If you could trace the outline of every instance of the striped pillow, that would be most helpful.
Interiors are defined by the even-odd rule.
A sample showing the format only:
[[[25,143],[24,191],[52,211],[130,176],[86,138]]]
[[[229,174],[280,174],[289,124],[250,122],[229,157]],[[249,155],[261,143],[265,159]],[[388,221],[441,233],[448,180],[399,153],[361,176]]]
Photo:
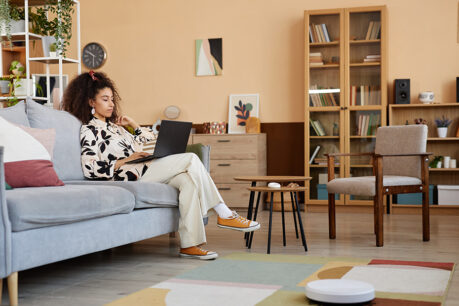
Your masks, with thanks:
[[[65,185],[58,177],[53,167],[51,160],[51,155],[42,143],[30,134],[20,127],[0,117],[0,142],[4,148],[4,158],[5,180],[12,188],[27,187],[60,186]],[[46,130],[38,131],[35,129],[34,133],[48,133],[54,139],[54,130]],[[47,147],[52,153],[52,148]]]

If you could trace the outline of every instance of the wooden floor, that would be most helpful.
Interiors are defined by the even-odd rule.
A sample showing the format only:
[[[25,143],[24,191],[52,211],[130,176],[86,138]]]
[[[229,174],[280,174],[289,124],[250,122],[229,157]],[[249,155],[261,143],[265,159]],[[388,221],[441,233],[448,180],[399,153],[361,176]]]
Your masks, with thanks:
[[[182,259],[177,256],[179,245],[177,239],[162,236],[130,245],[53,264],[19,273],[19,305],[101,305],[175,276],[205,263],[197,260]],[[327,215],[323,213],[309,213],[305,215],[305,225],[309,252],[305,253],[302,249],[300,241],[295,238],[291,212],[287,216],[287,246],[282,248],[281,213],[276,213],[274,217],[274,227],[272,245],[272,254],[300,254],[320,256],[348,256],[366,258],[453,262],[459,263],[459,216],[431,216],[431,242],[421,242],[421,217],[414,215],[401,215],[385,216],[385,247],[376,248],[371,214],[337,214],[337,240],[328,240]],[[207,248],[216,251],[222,256],[235,252],[249,252],[244,247],[241,233],[217,228],[215,224],[215,217],[211,217],[207,227],[208,239]],[[262,228],[256,232],[251,252],[266,253],[268,213],[264,211],[261,215]],[[459,305],[459,272],[455,271],[446,303],[446,305]],[[7,290],[4,286],[2,305],[7,305]]]

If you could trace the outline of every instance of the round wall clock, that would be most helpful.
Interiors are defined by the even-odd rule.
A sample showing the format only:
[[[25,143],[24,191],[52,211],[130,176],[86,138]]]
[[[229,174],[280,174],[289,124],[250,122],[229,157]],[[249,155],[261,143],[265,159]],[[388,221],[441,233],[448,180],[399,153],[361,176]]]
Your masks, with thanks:
[[[99,68],[105,63],[107,55],[105,48],[100,44],[95,42],[91,42],[86,45],[83,49],[82,54],[82,62],[87,68],[91,69],[95,69]]]

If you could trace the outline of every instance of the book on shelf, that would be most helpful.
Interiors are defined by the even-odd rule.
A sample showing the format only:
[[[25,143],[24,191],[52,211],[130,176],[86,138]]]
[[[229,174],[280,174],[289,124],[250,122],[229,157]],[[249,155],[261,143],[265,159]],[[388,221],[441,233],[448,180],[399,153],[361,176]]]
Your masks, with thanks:
[[[311,43],[316,43],[331,42],[331,39],[326,24],[316,24],[312,23],[309,27],[309,38]]]
[[[357,136],[374,136],[376,132],[376,130],[380,123],[379,121],[380,119],[380,115],[378,114],[368,114],[366,115],[359,115],[358,121],[357,124]]]
[[[310,164],[312,164],[320,149],[320,146],[319,145],[317,146],[316,147],[310,158],[309,163]]]
[[[328,161],[327,158],[315,158],[313,162],[313,164],[322,165],[326,165],[324,166],[328,165]],[[340,165],[339,160],[335,159],[334,164],[336,166]]]
[[[376,105],[380,105],[381,103],[380,86],[364,85],[356,86],[358,85],[351,85],[350,92],[350,105],[353,106]]]
[[[310,93],[310,106],[318,107],[325,106],[338,106],[338,105],[334,96],[334,93]],[[323,88],[316,85],[311,85],[310,90],[325,89],[332,89],[330,88]]]
[[[326,136],[325,130],[324,129],[319,120],[312,120],[310,117],[310,124],[317,135],[318,136]]]
[[[314,52],[309,54],[309,62],[310,66],[319,66],[324,65],[324,64],[321,52]]]
[[[381,60],[381,55],[368,55],[364,58],[363,62],[380,62]]]
[[[376,40],[380,38],[381,21],[370,21],[365,38],[365,40]]]

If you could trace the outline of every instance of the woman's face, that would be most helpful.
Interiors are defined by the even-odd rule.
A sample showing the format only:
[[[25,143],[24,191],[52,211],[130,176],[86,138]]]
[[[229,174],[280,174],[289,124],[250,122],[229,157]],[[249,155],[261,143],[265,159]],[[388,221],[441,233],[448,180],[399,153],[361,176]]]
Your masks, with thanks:
[[[90,99],[89,103],[91,107],[95,108],[95,112],[94,116],[100,120],[104,120],[111,117],[114,110],[113,93],[111,89],[107,87],[100,90],[96,95],[94,99]]]

